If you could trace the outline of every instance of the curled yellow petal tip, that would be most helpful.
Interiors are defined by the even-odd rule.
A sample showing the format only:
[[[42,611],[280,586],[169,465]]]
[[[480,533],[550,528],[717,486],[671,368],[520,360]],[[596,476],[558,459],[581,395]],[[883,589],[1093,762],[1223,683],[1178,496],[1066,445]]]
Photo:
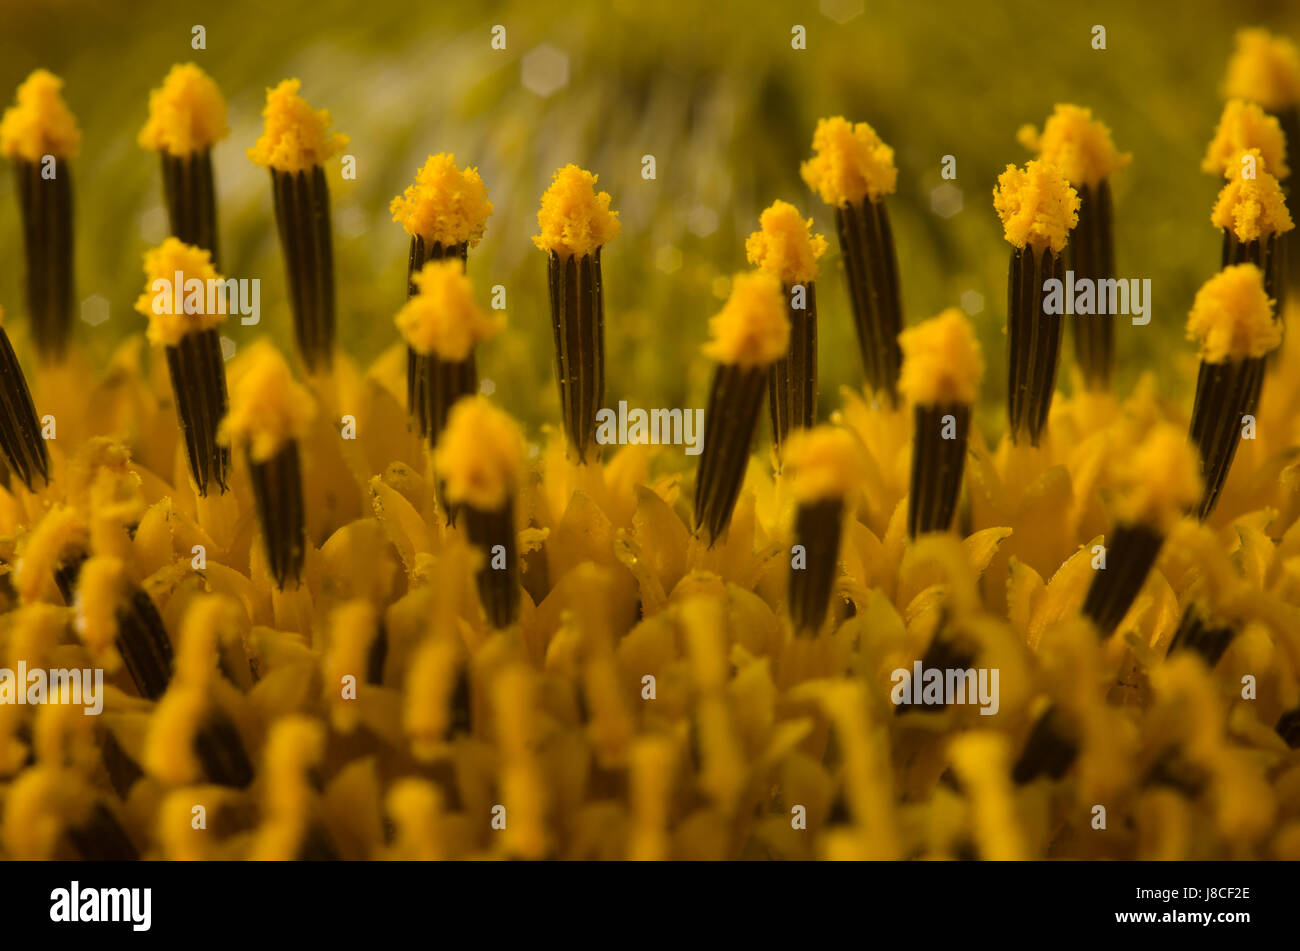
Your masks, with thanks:
[[[1294,225],[1286,205],[1285,196],[1276,178],[1265,170],[1265,164],[1258,149],[1250,149],[1242,155],[1255,161],[1246,165],[1238,161],[1229,164],[1225,173],[1229,180],[1219,194],[1211,216],[1212,223],[1223,231],[1231,230],[1241,242],[1255,241],[1292,230]],[[1254,177],[1247,177],[1246,167],[1251,168]]]
[[[969,320],[961,310],[950,307],[936,317],[903,331],[899,336],[903,360],[898,386],[900,393],[915,404],[929,406],[957,403],[969,405],[975,402],[984,367],[982,352]]]
[[[1224,87],[1226,95],[1259,103],[1265,109],[1275,111],[1300,102],[1300,52],[1289,39],[1276,36],[1261,28],[1246,28],[1237,31],[1235,51],[1229,62]]]
[[[225,299],[221,283],[223,279],[212,265],[210,252],[169,237],[160,245],[146,252],[144,256],[144,272],[146,276],[146,289],[136,300],[135,309],[149,320],[147,335],[150,342],[156,345],[177,346],[185,335],[214,328],[225,319]],[[177,309],[178,289],[180,305]]]
[[[1286,137],[1277,118],[1268,114],[1256,103],[1235,99],[1225,104],[1213,138],[1201,163],[1202,170],[1210,174],[1226,175],[1232,171],[1231,166],[1239,163],[1241,154],[1256,148],[1262,157],[1266,168],[1279,179],[1286,179],[1289,175]]]
[[[267,102],[262,113],[265,121],[263,133],[246,153],[254,163],[283,172],[297,172],[319,165],[337,153],[349,143],[348,136],[330,130],[332,121],[328,110],[313,110],[298,93],[302,83],[297,78],[283,80],[274,88],[268,89]]]
[[[1070,232],[1078,222],[1078,211],[1081,203],[1077,193],[1059,168],[1041,160],[1030,160],[1023,169],[1011,165],[1007,166],[994,189],[994,206],[1002,221],[1006,240],[1019,249],[1028,245],[1038,250],[1049,247],[1057,254],[1064,249]]]
[[[256,462],[264,462],[276,453],[287,441],[302,437],[315,413],[315,406],[309,391],[294,380],[282,355],[267,341],[258,341],[244,353],[239,375],[232,387],[229,413],[220,425],[218,437],[227,445],[239,440],[248,440],[250,457]]]
[[[18,87],[15,105],[6,110],[0,122],[0,153],[10,158],[39,162],[46,154],[61,158],[74,158],[80,149],[81,134],[75,118],[67,106],[60,91],[64,81],[45,69],[37,69]]]
[[[1227,267],[1211,278],[1198,290],[1186,325],[1187,337],[1200,343],[1202,360],[1212,363],[1262,356],[1275,348],[1281,342],[1281,329],[1273,316],[1274,303],[1266,294],[1263,273],[1253,263]]]
[[[555,172],[552,183],[543,196],[538,218],[540,233],[532,238],[538,249],[557,253],[561,257],[579,257],[593,253],[618,235],[621,229],[618,213],[609,209],[611,198],[607,192],[595,192],[598,176],[570,163]]]
[[[828,247],[824,236],[812,232],[812,219],[803,219],[794,205],[778,200],[762,212],[760,219],[760,230],[752,233],[745,244],[748,262],[774,275],[786,286],[809,283],[816,280],[818,272],[818,260]]]
[[[510,500],[518,486],[524,463],[523,439],[519,427],[511,417],[481,396],[463,398],[453,406],[435,452],[435,465],[438,473],[446,482],[447,500],[453,503],[465,502],[483,511],[498,510]]]
[[[454,154],[441,153],[429,156],[417,173],[416,182],[391,201],[390,208],[394,221],[400,224],[409,235],[422,237],[427,243],[439,243],[445,247],[466,244],[471,247],[477,245],[484,234],[487,219],[493,212],[493,204],[488,200],[486,188],[477,170],[471,166],[461,170],[456,167]]]
[[[789,343],[790,328],[781,283],[775,276],[764,271],[752,271],[734,276],[730,295],[723,307],[709,322],[711,339],[703,349],[705,355],[719,362],[747,367],[765,366],[774,362],[786,353]]]
[[[141,147],[181,157],[208,149],[229,134],[226,103],[214,81],[203,70],[193,63],[174,65],[160,87],[151,91],[149,99],[149,116],[137,139]]]
[[[423,354],[434,354],[446,361],[464,361],[476,343],[493,337],[503,329],[504,319],[502,315],[490,316],[479,308],[473,298],[473,286],[458,260],[429,261],[413,278],[419,292],[398,311],[395,322],[404,339],[416,351]]]
[[[838,116],[819,120],[813,138],[814,157],[801,164],[801,177],[829,205],[855,204],[867,198],[875,202],[896,190],[897,176],[893,149],[883,142],[872,127],[866,123],[851,124],[844,118]]]
[[[1113,143],[1111,131],[1104,123],[1093,118],[1090,109],[1068,104],[1058,104],[1045,124],[1041,135],[1031,127],[1022,128],[1018,136],[1022,144],[1037,152],[1042,160],[1059,168],[1071,185],[1093,187],[1131,162],[1131,153],[1120,153]]]
[[[863,448],[854,436],[846,430],[822,424],[810,430],[794,430],[783,450],[783,471],[788,479],[792,496],[801,503],[848,498],[860,488],[866,476],[866,466],[863,459]]]

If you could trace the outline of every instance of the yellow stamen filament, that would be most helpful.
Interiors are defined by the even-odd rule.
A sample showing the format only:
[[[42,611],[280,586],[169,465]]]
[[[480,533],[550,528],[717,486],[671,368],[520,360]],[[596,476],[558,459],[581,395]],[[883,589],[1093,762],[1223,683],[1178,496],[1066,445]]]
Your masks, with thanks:
[[[505,323],[504,315],[488,316],[474,301],[472,284],[458,260],[429,261],[413,278],[418,291],[398,312],[395,322],[404,339],[418,354],[433,354],[446,361],[463,361],[468,357],[474,345],[500,333]]]
[[[184,243],[170,236],[160,245],[146,252],[144,258],[146,289],[135,301],[135,309],[149,320],[147,335],[150,342],[156,345],[177,346],[185,335],[217,327],[226,318],[221,278],[212,265],[210,252]]]
[[[538,216],[540,233],[532,238],[538,249],[558,254],[561,258],[579,257],[596,252],[620,233],[621,227],[617,212],[609,211],[611,196],[606,192],[594,191],[598,176],[570,163],[554,173],[552,185],[544,193]]]
[[[522,434],[514,420],[482,396],[461,399],[453,407],[435,453],[435,469],[446,482],[447,500],[452,503],[467,503],[483,511],[497,510],[504,506],[517,490],[524,463]]]
[[[1077,193],[1058,168],[1043,161],[1032,160],[1022,169],[1010,164],[1000,176],[994,191],[994,205],[1002,221],[1006,240],[1018,249],[1030,245],[1038,252],[1049,246],[1055,254],[1064,250],[1069,233],[1078,222],[1078,210],[1081,203]]]
[[[975,402],[984,367],[982,352],[969,320],[961,310],[950,307],[936,317],[902,332],[898,338],[904,355],[899,382],[899,392],[916,405],[931,406],[956,403],[970,405]]]
[[[140,147],[156,151],[164,151],[173,156],[181,157],[208,149],[230,134],[226,119],[226,104],[215,82],[194,63],[174,65],[159,88],[151,91],[149,99],[149,118],[137,137]]]
[[[1199,342],[1203,361],[1214,363],[1262,356],[1277,347],[1281,340],[1281,328],[1273,318],[1273,302],[1266,296],[1263,273],[1253,263],[1227,267],[1207,281],[1197,293],[1187,322],[1187,338]]]
[[[897,178],[893,149],[883,142],[872,127],[865,123],[852,124],[842,117],[819,119],[813,138],[814,157],[801,164],[801,175],[806,184],[829,205],[858,204],[865,197],[875,202],[896,190]]]
[[[478,171],[470,166],[461,171],[456,167],[454,154],[440,153],[429,157],[417,173],[415,184],[407,187],[402,195],[394,198],[389,207],[394,220],[410,235],[422,237],[426,242],[437,242],[445,247],[466,244],[471,247],[478,244],[484,234],[487,218],[493,213],[493,207]]]
[[[746,241],[747,258],[750,263],[775,276],[787,287],[816,281],[818,273],[818,261],[828,246],[824,236],[812,232],[812,219],[803,219],[795,207],[779,199],[761,213],[760,230],[752,233]]]
[[[1058,167],[1072,185],[1094,187],[1117,171],[1128,165],[1132,157],[1130,153],[1120,153],[1113,143],[1111,131],[1105,124],[1092,118],[1091,110],[1068,104],[1058,104],[1046,122],[1041,134],[1031,125],[1023,126],[1018,135],[1019,142],[1038,154],[1043,161]]]
[[[285,360],[275,348],[264,341],[259,341],[245,352],[241,372],[232,389],[229,415],[220,425],[218,439],[229,445],[239,440],[248,440],[251,459],[255,462],[264,462],[273,456],[285,443],[302,437],[316,411],[310,392],[294,381]]]
[[[330,130],[332,121],[328,110],[313,110],[298,93],[302,83],[297,79],[285,79],[272,89],[268,89],[267,102],[262,114],[265,121],[264,132],[247,152],[249,158],[256,164],[283,172],[298,172],[321,164],[342,150],[349,143],[349,136]]]
[[[39,163],[46,154],[60,159],[76,157],[80,147],[81,135],[75,118],[64,101],[61,92],[63,80],[44,69],[36,69],[18,88],[15,105],[6,110],[0,122],[0,153],[9,158]]]
[[[709,324],[711,339],[703,349],[705,355],[718,362],[748,367],[768,366],[785,354],[789,344],[790,328],[781,283],[775,276],[763,271],[736,274],[733,280],[730,295],[721,311],[711,318]]]

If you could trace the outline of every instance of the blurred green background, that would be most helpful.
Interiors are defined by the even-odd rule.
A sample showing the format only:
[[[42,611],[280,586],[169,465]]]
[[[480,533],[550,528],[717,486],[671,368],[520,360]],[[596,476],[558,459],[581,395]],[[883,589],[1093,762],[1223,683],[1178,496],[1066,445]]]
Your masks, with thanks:
[[[531,2],[440,4],[368,2],[85,3],[0,1],[0,97],[6,99],[33,67],[44,66],[67,79],[66,96],[84,131],[83,151],[73,167],[77,219],[77,300],[98,293],[110,302],[110,318],[94,328],[78,320],[76,336],[97,355],[145,324],[131,307],[142,286],[141,253],[166,233],[157,158],[135,145],[150,92],[174,62],[196,61],[215,78],[229,100],[231,136],[215,150],[223,262],[227,276],[262,278],[262,327],[226,326],[237,345],[267,331],[288,346],[289,320],[267,175],[244,156],[259,131],[266,86],[297,75],[312,106],[329,109],[357,161],[357,181],[343,181],[337,161],[328,169],[333,198],[341,342],[364,364],[397,338],[391,319],[403,300],[407,239],[386,210],[430,152],[446,151],[479,168],[497,209],[468,267],[486,306],[490,284],[507,286],[509,330],[481,351],[480,367],[501,402],[531,426],[557,418],[543,254],[531,244],[539,198],[555,168],[572,161],[596,172],[622,218],[624,233],[605,250],[608,395],[644,406],[702,406],[710,366],[698,352],[730,274],[745,267],[743,244],[763,207],[781,197],[810,213],[831,244],[819,283],[823,417],[839,403],[836,387],[861,381],[832,216],[798,178],[818,116],[839,114],[872,124],[897,153],[899,189],[890,199],[909,323],[962,303],[972,312],[986,351],[985,420],[1001,426],[1007,248],[991,204],[991,187],[1004,165],[1027,158],[1014,135],[1025,121],[1040,125],[1057,101],[1091,106],[1135,161],[1114,180],[1118,273],[1153,280],[1154,318],[1148,327],[1120,326],[1118,386],[1125,391],[1146,367],[1160,374],[1162,394],[1181,399],[1190,389],[1191,348],[1182,342],[1182,324],[1195,290],[1217,267],[1220,238],[1207,217],[1219,184],[1197,168],[1221,106],[1220,83],[1237,27],[1259,24],[1300,39],[1300,4],[1279,2],[1091,3],[1087,4],[812,0],[802,3]],[[0,298],[21,338],[21,245],[17,204],[7,186],[0,191]],[[956,190],[939,191],[941,158],[957,157]],[[192,25],[205,26],[207,50],[191,50]],[[1107,27],[1107,50],[1091,48],[1093,24]],[[641,158],[656,156],[657,179],[643,181]],[[491,29],[506,26],[507,49],[491,49]],[[795,24],[806,27],[807,50],[791,49]]]

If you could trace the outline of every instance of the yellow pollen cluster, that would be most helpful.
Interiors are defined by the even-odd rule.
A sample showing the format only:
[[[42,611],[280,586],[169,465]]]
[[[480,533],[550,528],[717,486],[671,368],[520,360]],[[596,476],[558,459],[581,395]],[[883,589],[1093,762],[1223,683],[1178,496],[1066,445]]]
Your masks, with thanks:
[[[256,164],[283,172],[297,172],[319,165],[337,153],[349,143],[349,136],[329,130],[332,123],[328,110],[313,110],[298,93],[302,83],[297,78],[284,80],[267,92],[267,101],[262,114],[265,121],[264,132],[247,152],[249,158]]]
[[[866,123],[850,124],[843,116],[819,120],[813,138],[814,157],[801,164],[801,177],[829,205],[857,204],[865,198],[878,202],[884,195],[893,193],[897,183],[897,169],[894,163],[894,150],[882,141],[871,126]]]
[[[1057,254],[1064,249],[1070,232],[1078,222],[1078,210],[1081,203],[1077,193],[1058,168],[1043,161],[1032,160],[1022,169],[1010,164],[1000,176],[994,191],[994,205],[1002,221],[1006,240],[1019,249],[1028,245],[1039,251],[1048,246]]]
[[[1228,96],[1257,102],[1267,110],[1276,111],[1300,102],[1300,52],[1289,39],[1272,36],[1266,29],[1248,28],[1237,31],[1235,52],[1229,62],[1225,83],[1225,91]]]
[[[1210,174],[1226,175],[1234,164],[1239,164],[1241,154],[1252,149],[1258,150],[1267,168],[1281,180],[1289,176],[1286,139],[1277,118],[1266,113],[1256,103],[1235,99],[1226,104],[1201,165],[1202,170]]]
[[[1286,205],[1285,196],[1276,178],[1264,169],[1264,162],[1257,148],[1242,154],[1254,159],[1254,178],[1248,178],[1241,163],[1230,164],[1227,169],[1228,184],[1221,190],[1211,216],[1214,225],[1223,230],[1231,230],[1241,242],[1260,240],[1292,230],[1294,225]]]
[[[1041,134],[1031,125],[1023,126],[1017,137],[1027,148],[1038,153],[1043,161],[1058,167],[1072,185],[1094,187],[1114,173],[1128,165],[1132,157],[1130,153],[1120,153],[1113,143],[1111,131],[1105,124],[1093,118],[1090,109],[1059,103],[1046,122]]]
[[[135,309],[149,319],[147,338],[155,345],[176,346],[186,334],[215,328],[225,319],[224,307],[216,306],[221,287],[215,283],[223,280],[212,265],[210,252],[184,243],[173,237],[144,254],[145,289],[135,302]]]
[[[224,444],[248,441],[250,458],[255,462],[266,462],[288,441],[301,438],[315,414],[315,406],[309,391],[294,381],[282,354],[267,342],[259,341],[242,354],[241,371],[232,384],[229,414],[220,425],[218,437]]]
[[[427,243],[437,242],[445,247],[466,244],[472,247],[478,244],[484,234],[487,218],[493,213],[493,204],[488,200],[486,188],[476,168],[467,167],[462,171],[456,167],[454,154],[440,153],[429,157],[417,173],[416,182],[391,201],[390,210],[394,221],[400,224],[409,235],[422,237]]]
[[[63,81],[45,69],[36,69],[18,88],[15,105],[6,110],[0,122],[0,153],[10,158],[18,158],[31,162],[39,162],[46,154],[61,158],[74,158],[80,149],[81,135],[76,120],[61,96]]]
[[[795,207],[787,202],[777,200],[760,215],[760,230],[752,233],[745,244],[748,262],[774,275],[787,287],[815,281],[818,273],[818,260],[826,250],[827,242],[824,236],[812,232],[812,219],[803,219]]]
[[[403,337],[412,348],[421,354],[435,354],[446,361],[463,361],[468,357],[475,343],[493,337],[504,328],[504,316],[490,316],[482,311],[474,301],[472,284],[458,260],[429,261],[413,278],[419,292],[398,311],[395,322]]]
[[[789,482],[792,496],[801,503],[810,503],[832,499],[851,498],[861,487],[866,469],[863,447],[850,431],[829,426],[819,426],[809,430],[800,429],[792,432],[783,450],[783,471]]]
[[[622,227],[617,212],[610,211],[611,196],[606,192],[595,192],[598,176],[570,163],[555,172],[551,186],[544,193],[538,216],[540,233],[532,238],[538,249],[558,254],[561,258],[578,257],[594,253],[618,235]]]
[[[1187,337],[1200,343],[1202,360],[1212,363],[1262,356],[1277,347],[1281,340],[1281,329],[1273,315],[1273,301],[1266,296],[1263,273],[1254,264],[1242,264],[1225,268],[1206,282],[1197,292],[1187,323]]]
[[[482,511],[496,511],[506,505],[517,489],[524,464],[523,438],[518,426],[511,417],[481,396],[463,398],[453,406],[438,444],[435,457],[436,471],[446,482],[447,500],[453,503],[466,503]]]
[[[1158,423],[1139,445],[1119,455],[1114,465],[1115,496],[1114,511],[1117,522],[1124,524],[1145,524],[1164,531],[1200,498],[1202,490],[1199,459],[1184,430],[1170,423]]]
[[[730,294],[721,311],[709,319],[710,340],[703,349],[704,354],[717,362],[745,367],[767,366],[785,354],[789,345],[790,329],[781,282],[765,270],[738,274],[734,277]]]
[[[141,147],[181,157],[208,149],[229,134],[226,118],[226,104],[215,82],[194,63],[173,65],[160,88],[151,91],[149,99],[149,118],[137,138]]]
[[[903,331],[898,338],[904,357],[898,384],[899,392],[915,404],[925,406],[953,404],[971,405],[975,402],[984,370],[982,351],[969,320],[961,310],[950,307],[936,317]]]

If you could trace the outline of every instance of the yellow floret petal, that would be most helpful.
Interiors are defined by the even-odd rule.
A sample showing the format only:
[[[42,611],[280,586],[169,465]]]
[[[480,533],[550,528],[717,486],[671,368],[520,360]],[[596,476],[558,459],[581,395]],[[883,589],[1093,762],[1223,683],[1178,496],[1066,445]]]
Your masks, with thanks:
[[[557,254],[561,257],[579,257],[593,253],[618,235],[621,229],[618,213],[609,210],[611,198],[607,192],[596,192],[595,185],[599,176],[570,164],[556,171],[551,185],[544,194],[538,216],[541,232],[532,239],[539,249]]]
[[[1080,200],[1077,193],[1057,167],[1040,160],[1030,160],[1023,169],[1009,164],[999,178],[994,193],[994,205],[1003,223],[1005,239],[1018,249],[1029,245],[1039,251],[1048,246],[1057,254],[1064,249],[1070,231],[1077,225]]]
[[[1231,230],[1240,242],[1256,241],[1292,230],[1294,225],[1286,205],[1285,196],[1276,178],[1264,170],[1264,164],[1258,148],[1242,154],[1254,157],[1254,178],[1244,177],[1241,162],[1231,162],[1226,170],[1230,181],[1220,192],[1211,216],[1212,223],[1223,231]]]
[[[148,340],[155,345],[175,346],[188,334],[214,328],[224,320],[226,307],[221,275],[213,267],[209,251],[182,242],[174,237],[169,237],[160,245],[146,252],[144,256],[145,290],[135,301],[135,310],[148,318]],[[176,307],[178,285],[180,292],[180,308]]]
[[[1255,103],[1235,99],[1226,103],[1211,141],[1201,165],[1203,171],[1214,174],[1231,176],[1235,173],[1232,165],[1240,163],[1240,155],[1252,149],[1257,149],[1267,169],[1279,179],[1286,179],[1289,175],[1286,137],[1277,118],[1268,114]]]
[[[107,669],[116,669],[120,664],[116,643],[118,632],[118,619],[124,595],[126,577],[124,564],[117,558],[102,555],[89,558],[83,564],[79,573],[75,603],[77,630],[92,658]]]
[[[299,79],[286,79],[268,91],[267,102],[262,114],[265,121],[264,132],[247,152],[250,159],[256,164],[283,172],[297,172],[319,165],[337,153],[349,143],[348,136],[330,130],[332,121],[328,110],[313,110],[298,93],[301,85]]]
[[[710,340],[703,349],[705,355],[721,363],[750,367],[770,365],[786,353],[789,343],[790,329],[781,282],[766,271],[754,271],[735,275],[730,295],[723,307],[709,322]]]
[[[1022,129],[1020,137],[1022,144],[1032,143],[1031,148],[1038,153],[1042,160],[1059,168],[1071,185],[1094,187],[1114,173],[1128,165],[1132,154],[1119,152],[1113,143],[1111,131],[1104,123],[1093,118],[1090,109],[1068,104],[1058,104],[1046,122],[1040,136],[1036,131],[1031,134]]]
[[[241,439],[248,442],[250,458],[255,462],[265,462],[287,442],[302,437],[315,413],[315,406],[309,391],[294,380],[282,355],[266,341],[258,341],[244,353],[239,376],[232,388],[229,413],[220,425],[218,437],[227,445]]]
[[[448,502],[465,503],[484,511],[499,510],[511,499],[517,488],[524,463],[523,439],[519,427],[511,417],[481,396],[463,398],[453,406],[435,454],[436,471],[445,481]]]
[[[1237,31],[1235,52],[1229,62],[1225,83],[1225,92],[1228,96],[1256,102],[1270,111],[1276,111],[1300,102],[1300,52],[1288,38],[1274,36],[1263,28],[1247,28]]]
[[[1165,530],[1201,498],[1202,486],[1199,459],[1184,430],[1172,424],[1160,423],[1151,430],[1138,446],[1119,455],[1114,465],[1113,476],[1116,488],[1115,515],[1118,522],[1125,524],[1141,523]]]
[[[0,122],[0,153],[10,158],[39,163],[46,154],[59,158],[74,158],[79,150],[82,136],[76,121],[61,95],[63,80],[44,69],[36,69],[18,88],[15,105],[6,110]]]
[[[949,308],[936,317],[903,331],[899,336],[903,359],[898,385],[901,394],[917,405],[930,406],[953,404],[972,405],[975,401],[984,370],[982,351],[969,320],[960,309]]]
[[[454,154],[440,153],[428,157],[423,167],[418,171],[415,184],[407,187],[402,195],[393,199],[389,207],[394,221],[400,224],[409,235],[422,237],[426,243],[438,243],[446,247],[466,244],[471,247],[477,245],[484,233],[487,219],[493,212],[493,207],[478,171],[470,167],[461,170],[456,167]]]
[[[829,205],[857,204],[865,198],[876,201],[896,190],[897,176],[893,149],[883,142],[872,127],[866,123],[851,124],[844,117],[833,117],[819,120],[813,136],[814,157],[801,164],[801,175],[806,184]]]
[[[1262,356],[1277,347],[1281,340],[1281,329],[1273,314],[1274,301],[1269,299],[1265,290],[1263,273],[1253,263],[1227,267],[1211,278],[1197,291],[1187,323],[1187,337],[1200,343],[1202,360],[1212,363]]]
[[[499,333],[504,326],[504,315],[490,315],[481,310],[474,301],[472,284],[458,260],[429,261],[413,278],[419,291],[398,312],[395,322],[403,337],[411,348],[422,354],[434,354],[446,361],[463,361],[468,357],[474,345]]]
[[[802,504],[832,499],[844,499],[853,495],[863,484],[867,472],[863,446],[851,433],[844,429],[824,425],[808,430],[794,430],[783,450],[783,470],[794,498]]]
[[[226,103],[214,81],[194,63],[174,65],[160,87],[151,91],[149,99],[149,118],[137,137],[141,147],[181,157],[208,149],[229,134]]]
[[[774,275],[785,285],[791,286],[815,281],[818,273],[817,261],[828,247],[824,236],[812,232],[812,219],[804,220],[794,205],[778,200],[761,213],[760,230],[752,233],[746,243],[747,258],[749,262]]]

